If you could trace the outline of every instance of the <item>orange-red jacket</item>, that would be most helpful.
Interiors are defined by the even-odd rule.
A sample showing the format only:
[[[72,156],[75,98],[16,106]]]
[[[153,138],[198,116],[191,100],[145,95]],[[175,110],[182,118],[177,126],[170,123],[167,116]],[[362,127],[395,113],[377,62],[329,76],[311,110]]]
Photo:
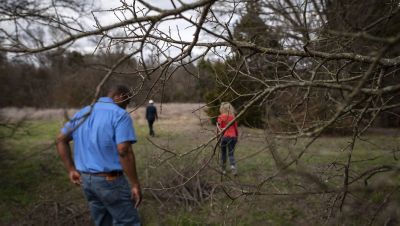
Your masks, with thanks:
[[[220,130],[222,130],[234,119],[234,115],[233,115],[222,114],[218,116],[217,122],[217,126],[218,126]],[[236,120],[224,133],[223,137],[238,137],[238,124]]]

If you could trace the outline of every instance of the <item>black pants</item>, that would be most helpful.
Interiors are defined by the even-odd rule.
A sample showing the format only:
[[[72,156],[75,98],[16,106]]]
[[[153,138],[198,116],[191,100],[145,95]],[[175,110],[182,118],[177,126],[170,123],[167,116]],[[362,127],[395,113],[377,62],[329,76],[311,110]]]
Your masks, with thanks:
[[[147,122],[148,121],[149,130],[149,134],[150,136],[154,136],[155,134],[153,128],[153,124],[155,120],[153,119],[154,120],[149,120],[148,118]]]

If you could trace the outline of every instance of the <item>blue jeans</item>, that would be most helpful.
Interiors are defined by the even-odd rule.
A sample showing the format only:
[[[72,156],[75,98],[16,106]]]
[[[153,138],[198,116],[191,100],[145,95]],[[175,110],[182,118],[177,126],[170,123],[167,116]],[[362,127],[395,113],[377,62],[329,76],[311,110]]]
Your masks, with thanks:
[[[134,202],[131,198],[130,186],[124,176],[120,176],[112,180],[106,180],[106,177],[87,174],[82,173],[81,176],[83,189],[85,196],[88,201],[92,217],[96,226],[139,226],[140,224],[139,215],[137,210],[134,206]]]
[[[227,158],[226,153],[227,155],[227,150],[228,148],[228,153],[230,164],[230,165],[235,166],[236,164],[234,157],[234,149],[237,142],[237,138],[235,137],[223,137],[221,140],[221,165],[224,169],[225,167]]]

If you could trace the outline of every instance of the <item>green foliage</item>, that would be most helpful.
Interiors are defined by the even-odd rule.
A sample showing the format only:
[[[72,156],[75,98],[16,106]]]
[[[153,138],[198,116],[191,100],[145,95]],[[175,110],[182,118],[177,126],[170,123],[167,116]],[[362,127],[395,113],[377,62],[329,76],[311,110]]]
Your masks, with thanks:
[[[54,138],[55,134],[58,129],[58,125],[53,122],[27,122],[19,125],[15,128],[9,127],[4,127],[0,128],[0,135],[2,142],[2,150],[0,162],[0,198],[2,201],[0,205],[0,222],[4,222],[12,219],[15,215],[15,205],[22,207],[28,206],[38,199],[40,195],[37,189],[50,178],[57,177],[64,174],[63,170],[60,166],[56,152],[52,147],[52,142]],[[59,181],[61,186],[66,184],[64,179]]]
[[[214,84],[207,89],[205,93],[204,98],[209,105],[208,113],[213,124],[215,123],[215,118],[219,113],[218,109],[221,102],[231,102],[239,113],[253,97],[245,94],[254,93],[265,88],[265,84],[259,82],[277,77],[281,73],[282,68],[277,61],[282,59],[268,57],[257,54],[253,54],[245,49],[240,49],[235,52],[234,56],[228,58],[223,62],[212,63],[208,61],[202,61],[199,65],[199,70],[208,75],[205,78],[214,77]],[[280,48],[279,39],[277,33],[272,30],[260,17],[260,7],[258,3],[254,2],[248,2],[246,6],[247,12],[236,25],[233,34],[234,38],[241,41],[250,41],[260,46],[267,47]],[[266,119],[266,102],[259,101],[250,106],[239,120],[239,123],[251,127],[260,128],[264,128]],[[243,63],[246,59],[247,68],[244,68]],[[250,78],[244,74],[250,73]]]
[[[219,114],[219,107],[222,102],[230,102],[238,112],[242,109],[247,102],[251,100],[251,97],[237,95],[237,92],[249,92],[249,89],[259,89],[260,84],[252,82],[240,81],[240,79],[235,78],[234,72],[230,72],[226,66],[220,63],[215,63],[207,62],[200,65],[200,70],[206,71],[210,74],[215,73],[215,75],[220,82],[215,83],[205,91],[204,98],[208,104],[208,108],[207,113],[211,119],[212,124],[216,124],[216,118]],[[251,127],[261,128],[264,126],[265,106],[260,102],[250,107],[239,120],[239,123]],[[230,88],[227,88],[226,84],[230,84]],[[233,88],[236,92],[232,91]]]
[[[278,48],[280,47],[278,34],[272,30],[272,28],[264,22],[260,16],[261,10],[261,4],[257,1],[248,1],[246,4],[246,13],[236,25],[234,31],[234,37],[238,40],[243,41],[247,41],[263,47],[269,47]]]

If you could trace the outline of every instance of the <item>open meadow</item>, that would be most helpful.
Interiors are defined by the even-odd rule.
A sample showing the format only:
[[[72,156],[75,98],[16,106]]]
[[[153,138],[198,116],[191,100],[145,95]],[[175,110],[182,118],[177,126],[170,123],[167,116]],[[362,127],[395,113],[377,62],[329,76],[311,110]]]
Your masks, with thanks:
[[[394,222],[394,216],[398,214],[400,199],[398,191],[400,185],[398,173],[395,169],[398,164],[400,144],[400,130],[384,130],[367,133],[357,141],[353,152],[349,153],[346,148],[352,138],[345,136],[323,136],[316,140],[293,165],[285,169],[284,165],[299,156],[310,139],[284,140],[273,139],[266,130],[239,127],[240,136],[235,153],[238,163],[238,176],[222,175],[218,165],[219,151],[213,138],[215,129],[210,123],[200,104],[163,104],[158,106],[160,117],[155,124],[156,137],[149,137],[143,107],[132,113],[139,142],[133,145],[144,197],[140,210],[143,225],[340,225],[381,225],[386,222]],[[90,225],[89,211],[80,188],[70,184],[54,145],[56,135],[64,122],[63,110],[9,109],[0,109],[2,120],[0,131],[1,142],[0,161],[0,225]],[[344,168],[348,154],[352,154],[350,174],[352,189],[344,203],[340,203]],[[367,178],[362,176],[369,172]]]

